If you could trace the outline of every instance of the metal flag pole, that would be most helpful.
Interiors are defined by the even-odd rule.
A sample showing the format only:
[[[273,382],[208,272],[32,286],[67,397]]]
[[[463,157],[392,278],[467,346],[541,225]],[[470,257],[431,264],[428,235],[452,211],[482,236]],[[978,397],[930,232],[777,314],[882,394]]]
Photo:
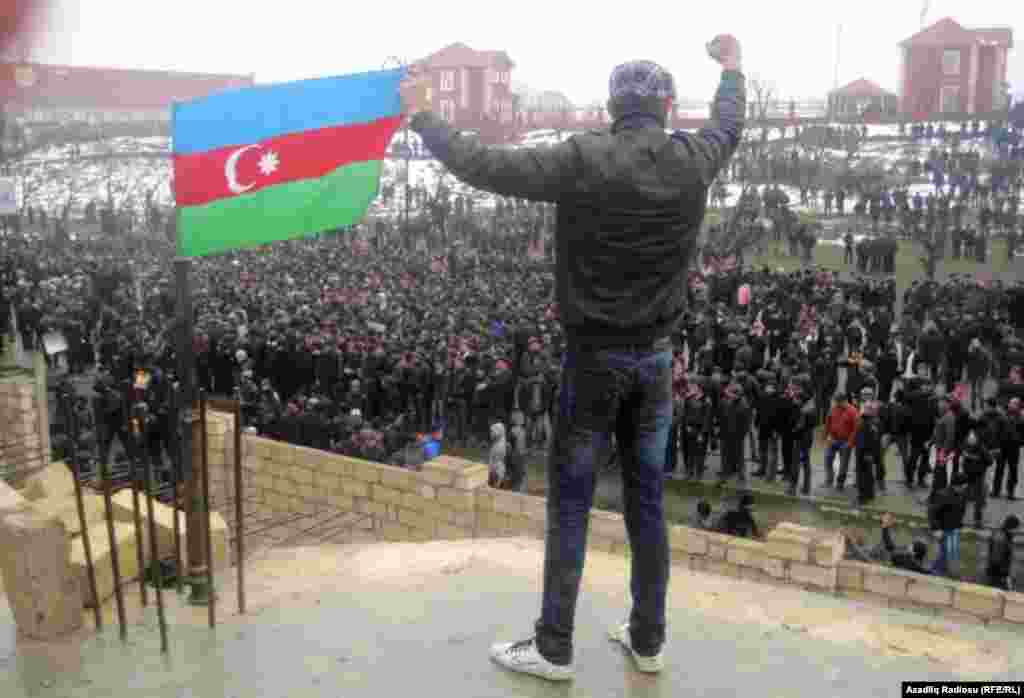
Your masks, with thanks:
[[[183,494],[186,511],[186,556],[189,568],[187,582],[191,588],[189,603],[193,605],[205,605],[210,601],[205,572],[205,547],[203,539],[203,512],[205,508],[201,491],[198,486],[196,469],[193,462],[194,425],[196,421],[194,364],[192,352],[193,318],[190,285],[191,259],[180,257],[175,259],[179,333],[177,357],[181,389],[181,469],[184,481]],[[180,236],[181,229],[179,221],[178,231]]]
[[[192,606],[209,604],[210,592],[204,573],[205,549],[203,542],[203,513],[205,507],[197,481],[198,475],[193,456],[194,429],[198,419],[195,401],[196,396],[193,348],[194,321],[190,282],[192,260],[183,254],[185,248],[181,209],[175,206],[176,247],[179,255],[174,261],[177,299],[178,331],[177,364],[181,390],[180,413],[181,439],[181,473],[184,481],[181,496],[185,500],[186,516],[186,553],[191,591],[189,602]],[[177,124],[178,102],[172,105],[172,135]]]

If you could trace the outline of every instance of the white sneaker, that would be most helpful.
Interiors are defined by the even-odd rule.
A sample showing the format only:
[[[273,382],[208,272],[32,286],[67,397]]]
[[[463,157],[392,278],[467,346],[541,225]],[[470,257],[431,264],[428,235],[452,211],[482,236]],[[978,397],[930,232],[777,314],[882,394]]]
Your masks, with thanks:
[[[490,658],[506,669],[543,678],[552,681],[566,681],[574,678],[574,671],[572,665],[557,665],[550,662],[542,656],[536,646],[535,639],[531,637],[527,640],[511,643],[503,643],[492,645],[490,649]]]
[[[624,647],[629,650],[636,664],[638,671],[645,673],[658,673],[662,671],[664,667],[663,651],[660,651],[655,655],[648,657],[637,654],[631,645],[629,629],[629,623],[626,622],[610,631],[609,635],[610,639],[619,643]]]

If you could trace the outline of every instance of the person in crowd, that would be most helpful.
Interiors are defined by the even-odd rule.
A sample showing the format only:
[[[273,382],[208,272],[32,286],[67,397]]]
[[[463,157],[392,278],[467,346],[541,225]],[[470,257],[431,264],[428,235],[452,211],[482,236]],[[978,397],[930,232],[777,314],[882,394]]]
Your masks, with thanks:
[[[985,576],[987,585],[1008,591],[1014,589],[1013,578],[1013,571],[1015,551],[1015,535],[1020,526],[1020,519],[1012,514],[1005,517],[998,530],[994,531],[989,541]]]
[[[525,417],[521,411],[516,410],[511,413],[511,427],[508,434],[506,465],[507,475],[506,480],[508,488],[513,491],[526,493],[527,475],[526,463],[527,455],[527,436],[525,428]]]
[[[958,444],[956,403],[950,399],[943,399],[938,402],[941,418],[936,422],[931,441],[935,448],[935,463],[933,471],[932,491],[936,492],[945,488],[950,481],[950,467],[955,475],[957,463],[957,448]]]
[[[931,573],[942,576],[948,576],[958,568],[960,557],[960,535],[966,511],[966,503],[968,479],[963,473],[957,473],[948,486],[934,497],[929,508],[929,521],[931,529],[939,539],[939,552],[931,568]]]
[[[883,545],[894,567],[921,574],[930,574],[930,570],[925,564],[928,554],[928,543],[921,540],[916,540],[906,549],[898,549],[892,539],[891,529],[895,523],[895,519],[891,513],[885,513],[882,518],[881,524]]]
[[[904,462],[905,484],[908,489],[926,486],[926,478],[932,473],[929,461],[930,446],[938,418],[940,407],[929,381],[920,375],[908,380],[904,396],[910,415],[910,458]],[[947,443],[947,447],[953,446]]]
[[[712,508],[709,502],[704,499],[700,499],[697,503],[695,510],[689,521],[690,527],[700,530],[711,530],[712,524]]]
[[[835,398],[832,410],[826,419],[825,428],[828,444],[825,454],[825,487],[830,489],[836,487],[839,491],[843,490],[847,476],[850,458],[855,439],[858,416],[856,407],[852,405],[848,395],[840,395]],[[840,459],[838,478],[835,473],[834,466],[836,454]]]
[[[726,482],[734,477],[741,486],[747,482],[744,453],[746,438],[751,422],[751,412],[749,404],[744,395],[744,388],[736,382],[728,384],[722,394],[718,418],[721,442],[721,468],[718,480],[719,486],[723,486]]]
[[[856,468],[855,479],[857,491],[857,504],[862,507],[874,500],[877,483],[884,483],[885,473],[882,464],[882,447],[883,423],[880,417],[880,404],[872,399],[868,399],[862,405],[854,439]]]
[[[712,429],[713,415],[711,402],[700,384],[691,380],[687,386],[687,392],[684,397],[682,422],[684,431],[683,450],[685,465],[685,476],[687,480],[703,480],[708,450],[708,445]]]
[[[844,553],[844,559],[859,562],[876,564],[882,562],[888,562],[888,555],[881,541],[872,546],[868,544],[865,534],[862,530],[854,527],[845,527],[842,532],[846,542]]]
[[[489,470],[489,483],[492,487],[499,488],[504,484],[508,475],[507,465],[508,451],[504,424],[495,421],[490,427]]]
[[[744,491],[736,500],[733,506],[722,513],[712,528],[716,532],[739,537],[760,539],[761,535],[753,515],[754,507],[754,499],[752,494]]]
[[[1015,501],[1021,448],[1024,443],[1024,412],[1021,408],[1021,402],[1019,398],[1013,398],[1008,401],[1005,425],[1005,431],[1002,436],[1000,454],[997,461],[992,487],[991,498],[1001,498],[1005,486],[1006,498],[1010,501]]]
[[[769,376],[765,383],[756,403],[754,425],[758,435],[760,462],[760,468],[754,473],[754,477],[763,477],[766,482],[775,482],[780,465],[778,461],[779,452],[778,441],[780,432],[783,426],[779,421],[786,414],[785,398],[779,394],[774,376]]]
[[[984,446],[976,430],[972,429],[966,437],[960,461],[960,468],[967,479],[967,492],[968,502],[973,505],[973,511],[974,527],[979,529],[984,527],[984,513],[988,492],[986,484],[986,475],[993,462],[992,456]]]

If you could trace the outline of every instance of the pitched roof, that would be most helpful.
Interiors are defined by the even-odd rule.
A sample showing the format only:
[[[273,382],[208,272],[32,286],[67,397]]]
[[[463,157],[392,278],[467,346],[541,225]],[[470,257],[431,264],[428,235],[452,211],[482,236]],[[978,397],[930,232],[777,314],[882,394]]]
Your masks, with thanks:
[[[939,45],[962,44],[969,45],[975,41],[975,37],[952,18],[946,17],[927,27],[900,43],[901,46],[914,45],[930,45],[935,46]]]
[[[892,92],[885,90],[875,83],[867,79],[861,78],[831,92],[830,94],[838,95],[848,97],[873,97],[896,96]]]
[[[1012,47],[1012,29],[1005,27],[970,29],[964,27],[951,18],[947,17],[938,21],[901,42],[899,46],[968,46],[978,43],[986,44],[991,43],[1007,47]]]
[[[223,90],[250,86],[254,83],[252,76],[83,67],[21,63],[0,63],[0,103],[23,107],[42,108],[151,110],[169,108],[174,101],[186,101],[202,97]]]
[[[455,42],[426,57],[422,62],[429,68],[461,68],[465,67],[486,68],[510,68],[515,66],[505,50],[497,50],[477,51],[462,42]]]

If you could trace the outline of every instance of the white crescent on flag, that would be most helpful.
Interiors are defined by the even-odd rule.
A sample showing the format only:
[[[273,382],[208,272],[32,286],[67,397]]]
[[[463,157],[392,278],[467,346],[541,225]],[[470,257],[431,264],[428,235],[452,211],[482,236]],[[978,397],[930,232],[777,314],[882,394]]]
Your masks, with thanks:
[[[232,193],[237,194],[243,193],[251,189],[255,186],[255,182],[245,186],[241,185],[237,180],[237,164],[241,155],[250,150],[259,148],[259,144],[252,144],[241,148],[233,152],[226,161],[225,168],[225,175],[229,189]]]

